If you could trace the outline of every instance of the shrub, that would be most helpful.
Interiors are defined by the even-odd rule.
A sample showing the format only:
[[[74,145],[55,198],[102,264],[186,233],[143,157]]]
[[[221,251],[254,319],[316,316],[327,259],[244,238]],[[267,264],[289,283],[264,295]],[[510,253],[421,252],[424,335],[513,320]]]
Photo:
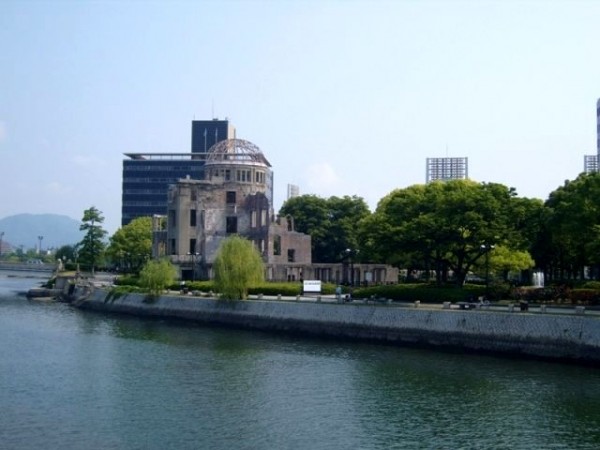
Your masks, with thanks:
[[[119,275],[114,282],[115,285],[122,286],[139,286],[139,281],[140,283],[139,277],[130,275]]]
[[[571,298],[571,290],[565,286],[546,286],[541,288],[531,287],[519,287],[511,289],[511,294],[509,298],[515,300],[522,300],[537,303],[560,303],[564,301],[569,301]]]
[[[114,286],[109,290],[105,299],[105,302],[111,302],[121,297],[130,293],[135,293],[142,292],[142,289],[136,286]]]
[[[301,294],[302,290],[302,285],[297,282],[264,282],[254,286],[248,290],[249,294],[257,295],[258,294],[271,295],[294,296]]]
[[[185,287],[190,291],[210,292],[215,290],[213,281],[185,281]],[[169,289],[177,291],[182,288],[181,282],[174,282],[168,286]]]
[[[600,290],[600,281],[587,281],[580,287],[583,289],[587,289]]]
[[[255,295],[259,294],[270,295],[294,296],[302,294],[303,286],[301,282],[264,282],[250,289],[248,293]],[[329,283],[322,283],[321,293],[324,295],[329,295],[334,294],[336,285]]]
[[[596,305],[600,304],[600,289],[573,289],[571,292],[571,302],[574,304]]]

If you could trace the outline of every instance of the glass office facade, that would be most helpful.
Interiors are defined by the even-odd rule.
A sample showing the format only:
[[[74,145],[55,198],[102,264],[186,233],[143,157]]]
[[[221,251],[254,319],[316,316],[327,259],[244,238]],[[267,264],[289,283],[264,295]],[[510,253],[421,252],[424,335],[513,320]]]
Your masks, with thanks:
[[[122,209],[122,226],[126,225],[134,219],[140,217],[158,215],[167,215],[167,198],[168,186],[175,183],[180,179],[188,177],[194,179],[203,179],[204,171],[205,155],[177,154],[128,154],[129,159],[123,160]]]
[[[192,120],[192,153],[171,153],[126,154],[127,159],[123,160],[122,193],[122,226],[126,225],[136,218],[140,217],[166,214],[168,186],[187,176],[193,179],[204,179],[204,170],[205,154],[215,143],[225,140],[234,138],[235,132],[228,120]]]

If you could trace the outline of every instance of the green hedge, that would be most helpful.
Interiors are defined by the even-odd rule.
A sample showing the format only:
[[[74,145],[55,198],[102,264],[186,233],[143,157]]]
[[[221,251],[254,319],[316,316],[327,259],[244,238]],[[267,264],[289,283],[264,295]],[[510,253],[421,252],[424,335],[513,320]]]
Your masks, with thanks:
[[[575,304],[594,305],[600,305],[600,289],[573,289],[571,292],[571,303]]]
[[[298,282],[266,282],[258,286],[254,287],[249,290],[249,294],[254,295],[262,294],[265,295],[271,295],[294,296],[302,294],[303,285]],[[322,295],[332,295],[335,291],[335,285],[328,283],[322,283]]]
[[[182,285],[189,291],[212,292],[214,291],[214,285],[212,281],[185,281],[185,285]],[[182,286],[179,281],[172,284],[167,288],[170,290],[174,290],[176,291],[181,290]]]
[[[536,303],[551,303],[558,304],[565,303],[589,305],[600,305],[600,288],[580,288],[572,289],[566,286],[546,286],[541,288],[529,287],[522,287],[513,289],[509,298],[513,300],[521,300]],[[596,282],[588,282],[586,285],[594,286]]]
[[[537,303],[556,303],[569,302],[571,297],[571,290],[564,286],[547,286],[543,287],[517,287],[512,290],[509,299],[514,300],[520,300]]]
[[[114,282],[115,285],[120,286],[139,286],[139,277],[131,275],[119,275]]]
[[[453,302],[466,301],[474,301],[479,297],[485,295],[485,287],[476,285],[465,285],[461,290],[454,287],[440,287],[433,285],[420,284],[407,284],[385,285],[355,288],[352,294],[354,298],[385,298],[399,301],[412,302],[418,300],[424,303],[441,303],[447,301]]]

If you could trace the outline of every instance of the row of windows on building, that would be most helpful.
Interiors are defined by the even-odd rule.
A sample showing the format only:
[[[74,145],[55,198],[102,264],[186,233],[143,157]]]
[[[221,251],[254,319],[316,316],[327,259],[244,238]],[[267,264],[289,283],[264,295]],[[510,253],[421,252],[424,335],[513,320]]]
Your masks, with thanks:
[[[250,227],[254,228],[268,225],[267,218],[268,218],[267,211],[263,209],[258,211],[254,210],[250,212]],[[189,227],[197,227],[199,223],[201,228],[205,228],[205,213],[204,209],[199,212],[195,209],[190,209],[189,218]],[[226,220],[227,225],[225,230],[229,233],[237,233],[237,216],[228,216]],[[176,210],[169,210],[168,215],[169,224],[173,227],[177,226]],[[145,202],[138,202],[137,205],[140,205]]]
[[[160,206],[164,205],[164,201],[125,201],[122,203],[124,207],[125,206],[139,207],[140,206]]]
[[[226,181],[235,181],[243,183],[250,183],[254,182],[260,184],[264,184],[266,178],[264,172],[260,171],[254,171],[254,181],[253,179],[251,170],[243,169],[245,170],[219,169],[214,169],[210,171],[210,178],[222,178]]]
[[[159,195],[164,196],[166,195],[164,189],[124,189],[123,192],[125,194],[136,194],[155,195]]]
[[[125,165],[124,170],[128,172],[135,171],[140,171],[144,172],[153,171],[160,171],[164,172],[175,171],[188,171],[191,169],[189,163],[187,164],[183,164],[179,166],[175,165],[167,165],[163,164],[159,165],[147,165],[137,164]]]
[[[277,256],[281,256],[281,236],[278,235],[274,236],[273,249],[273,255]],[[199,253],[199,251],[197,243],[197,239],[193,238],[189,240],[188,254],[195,255]],[[254,240],[253,243],[258,251],[262,254],[266,254],[266,244],[264,239],[260,239],[258,240]],[[288,262],[295,262],[296,256],[295,249],[287,249],[287,258]],[[170,239],[171,254],[177,254],[177,250],[176,239]]]
[[[133,177],[129,177],[123,176],[123,184],[132,183],[146,184],[151,183],[175,183],[179,179],[178,177],[166,178],[157,178],[139,177],[141,178]]]

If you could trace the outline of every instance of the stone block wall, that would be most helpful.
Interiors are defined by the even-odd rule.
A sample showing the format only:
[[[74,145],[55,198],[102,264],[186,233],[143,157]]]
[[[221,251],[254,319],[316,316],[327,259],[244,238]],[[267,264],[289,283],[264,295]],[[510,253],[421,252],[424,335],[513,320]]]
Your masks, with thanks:
[[[538,357],[596,364],[600,364],[600,319],[591,316],[507,313],[488,311],[432,310],[380,305],[279,301],[239,301],[235,302],[184,296],[165,296],[149,303],[145,301],[145,296],[140,294],[130,294],[117,299],[110,299],[106,291],[96,290],[90,298],[81,304],[80,308],[145,316],[170,317],[263,330],[290,331],[344,338],[373,340],[393,343],[460,348],[466,350]]]

